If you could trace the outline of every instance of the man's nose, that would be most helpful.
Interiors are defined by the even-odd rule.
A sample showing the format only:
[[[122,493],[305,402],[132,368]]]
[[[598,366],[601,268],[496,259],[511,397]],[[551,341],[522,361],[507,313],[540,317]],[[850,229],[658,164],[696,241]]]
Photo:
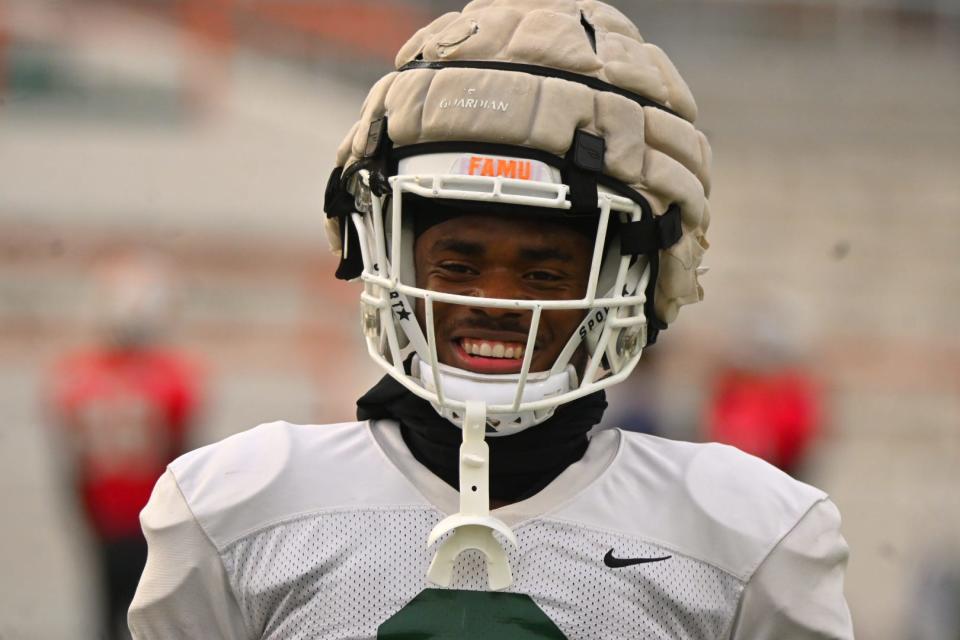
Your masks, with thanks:
[[[516,282],[516,275],[506,270],[495,270],[474,281],[472,290],[467,294],[476,297],[480,297],[510,300],[526,300],[531,298],[525,292],[520,282]]]
[[[508,273],[494,273],[475,282],[472,291],[468,294],[475,297],[481,297],[502,300],[523,300],[531,298],[515,280],[515,275]],[[512,307],[491,307],[484,306],[471,308],[472,313],[489,317],[504,318],[521,318],[524,314],[528,314],[529,310]]]

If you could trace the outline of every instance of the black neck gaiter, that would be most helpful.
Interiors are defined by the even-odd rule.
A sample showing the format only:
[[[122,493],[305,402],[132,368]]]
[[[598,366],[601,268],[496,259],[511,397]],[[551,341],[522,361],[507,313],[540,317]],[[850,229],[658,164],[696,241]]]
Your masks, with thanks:
[[[486,438],[490,451],[490,494],[492,499],[514,502],[530,497],[545,487],[565,469],[582,457],[588,445],[587,432],[600,420],[607,405],[604,392],[600,391],[558,407],[552,417],[542,423],[510,436]],[[393,419],[400,423],[404,441],[416,459],[452,487],[458,488],[459,450],[462,440],[461,430],[437,413],[430,403],[413,394],[388,375],[357,401],[357,419]]]

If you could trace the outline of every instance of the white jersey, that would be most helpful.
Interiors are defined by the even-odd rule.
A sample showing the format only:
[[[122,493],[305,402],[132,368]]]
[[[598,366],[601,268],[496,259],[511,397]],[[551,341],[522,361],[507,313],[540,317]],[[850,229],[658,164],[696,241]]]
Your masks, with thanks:
[[[595,434],[584,457],[532,498],[492,511],[515,531],[519,545],[508,553],[515,582],[505,592],[485,593],[486,575],[481,557],[467,552],[456,563],[452,586],[444,590],[426,581],[426,573],[435,548],[427,548],[428,533],[442,518],[457,511],[458,493],[419,464],[406,449],[395,422],[386,420],[321,426],[267,424],[178,458],[158,483],[140,518],[150,547],[148,561],[128,618],[134,637],[143,640],[182,638],[233,639],[511,638],[799,640],[817,638],[852,638],[851,621],[841,588],[848,549],[839,532],[839,513],[823,492],[793,480],[767,464],[727,446],[685,443],[614,430]]]

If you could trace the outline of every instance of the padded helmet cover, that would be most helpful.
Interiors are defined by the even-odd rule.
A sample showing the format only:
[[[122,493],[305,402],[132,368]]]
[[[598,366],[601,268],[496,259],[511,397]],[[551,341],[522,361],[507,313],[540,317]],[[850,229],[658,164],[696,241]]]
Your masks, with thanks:
[[[708,225],[711,152],[705,135],[693,126],[698,110],[688,87],[660,47],[644,42],[636,27],[617,9],[596,0],[474,0],[461,11],[444,14],[412,36],[396,56],[396,70],[381,78],[370,90],[359,118],[337,151],[337,166],[348,167],[364,158],[371,123],[387,115],[389,137],[395,148],[427,142],[465,141],[522,146],[565,157],[577,130],[581,129],[605,138],[604,173],[645,196],[657,216],[665,213],[672,202],[680,207],[683,234],[679,242],[660,252],[660,270],[655,293],[655,311],[661,322],[672,323],[681,306],[703,299],[696,273],[707,245],[705,234]],[[529,72],[519,65],[551,69],[601,81],[593,83]],[[342,247],[335,219],[327,227],[334,252]],[[480,68],[455,64],[508,62],[516,68]]]

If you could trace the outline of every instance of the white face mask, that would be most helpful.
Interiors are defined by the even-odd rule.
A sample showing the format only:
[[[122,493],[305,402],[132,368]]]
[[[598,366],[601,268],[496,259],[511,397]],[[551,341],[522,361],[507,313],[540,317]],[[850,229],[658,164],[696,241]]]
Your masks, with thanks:
[[[370,193],[367,171],[359,172],[359,199],[368,213],[353,213],[351,233],[358,233],[363,261],[363,325],[369,353],[373,360],[414,394],[431,402],[439,413],[461,427],[467,401],[475,400],[485,402],[487,421],[492,436],[513,434],[548,419],[559,405],[625,380],[637,363],[646,343],[645,293],[651,272],[645,257],[623,256],[617,246],[603,246],[612,215],[627,223],[641,220],[642,208],[632,200],[600,190],[595,240],[585,296],[572,300],[511,300],[468,296],[432,291],[414,285],[412,224],[403,215],[403,195],[407,193],[427,198],[535,206],[561,214],[569,208],[568,187],[560,181],[559,171],[535,160],[458,154],[433,154],[402,159],[397,176],[389,178],[391,193],[380,198]],[[506,375],[478,374],[438,362],[434,317],[435,303],[494,308],[509,308],[530,312],[531,320],[520,372]],[[585,315],[548,371],[532,373],[530,369],[541,313],[553,309],[577,309]],[[570,361],[581,346],[587,354],[586,364],[579,375]],[[424,307],[426,336],[413,311],[418,300]],[[414,367],[407,373],[402,364],[413,354]],[[512,170],[517,177],[503,177]]]

